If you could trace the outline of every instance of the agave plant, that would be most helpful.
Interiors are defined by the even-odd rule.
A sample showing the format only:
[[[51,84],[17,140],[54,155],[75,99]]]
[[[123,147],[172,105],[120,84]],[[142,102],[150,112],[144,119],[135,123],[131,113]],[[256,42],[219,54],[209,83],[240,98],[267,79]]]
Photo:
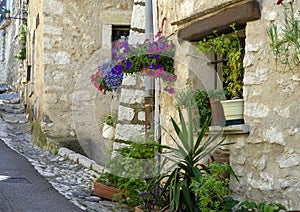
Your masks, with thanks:
[[[220,133],[208,136],[204,135],[208,130],[210,121],[208,118],[201,127],[201,129],[196,139],[193,129],[193,121],[191,108],[189,105],[188,110],[188,120],[186,121],[180,108],[178,106],[179,124],[172,117],[171,119],[173,127],[176,133],[176,137],[168,133],[174,142],[176,147],[162,145],[162,148],[168,150],[168,160],[174,162],[172,166],[168,168],[169,172],[163,177],[166,179],[164,186],[164,190],[169,192],[169,206],[168,204],[169,211],[187,211],[194,212],[199,211],[197,204],[197,200],[194,193],[190,188],[192,181],[192,179],[201,177],[205,172],[209,172],[209,168],[203,164],[204,160],[209,157],[216,148],[228,144],[224,144],[224,139],[220,139]]]

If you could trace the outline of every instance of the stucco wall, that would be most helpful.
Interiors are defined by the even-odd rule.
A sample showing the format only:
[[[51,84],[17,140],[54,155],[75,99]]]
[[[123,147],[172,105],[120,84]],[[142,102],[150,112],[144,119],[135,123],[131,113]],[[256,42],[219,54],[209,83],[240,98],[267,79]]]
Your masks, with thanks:
[[[261,19],[259,20],[247,23],[246,30],[246,42],[244,64],[245,69],[244,82],[244,94],[245,106],[244,110],[245,122],[250,128],[250,134],[232,135],[226,136],[227,140],[235,142],[231,147],[230,152],[230,158],[231,164],[239,178],[240,183],[231,180],[231,188],[239,199],[245,199],[257,201],[276,202],[280,202],[290,209],[299,209],[300,205],[299,201],[300,187],[299,181],[300,177],[300,162],[299,131],[300,117],[299,112],[300,108],[298,102],[299,98],[300,80],[300,70],[298,66],[292,71],[284,70],[284,67],[280,66],[276,69],[274,58],[269,47],[269,39],[267,36],[267,29],[271,21],[280,22],[281,7],[275,4],[277,1],[269,0],[259,1],[261,5]],[[166,16],[168,21],[165,30],[165,34],[169,34],[177,29],[177,25],[171,26],[170,23],[196,13],[210,8],[225,1],[196,1],[180,1],[185,10],[179,13],[179,1],[171,2],[164,0],[159,0],[160,9],[159,13],[162,17]],[[181,66],[177,66],[177,71],[180,70],[179,77],[179,82],[190,82],[196,79],[191,75],[185,73],[189,72]],[[164,97],[162,100],[163,109],[170,114],[175,114],[173,109],[173,113],[168,106],[173,100],[171,97]],[[203,65],[204,60],[198,59],[198,66]],[[295,8],[299,8],[299,1],[295,1]],[[178,84],[177,88],[181,88],[183,84]],[[167,137],[164,142],[169,143]]]

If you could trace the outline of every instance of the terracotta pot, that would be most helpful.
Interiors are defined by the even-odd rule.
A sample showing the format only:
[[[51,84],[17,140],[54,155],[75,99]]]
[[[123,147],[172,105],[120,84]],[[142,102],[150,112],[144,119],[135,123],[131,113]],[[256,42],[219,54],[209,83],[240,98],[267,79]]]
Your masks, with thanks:
[[[122,191],[113,187],[107,186],[101,183],[94,181],[94,186],[93,195],[94,195],[107,199],[112,200],[112,199],[114,196],[114,194],[118,194],[118,193],[122,192]],[[120,200],[121,198],[121,196],[118,196],[117,200]]]
[[[225,120],[223,108],[220,102],[221,101],[214,101],[216,100],[212,97],[209,97],[210,107],[212,113],[211,126],[216,126],[220,125],[220,122],[224,122]]]
[[[143,212],[143,210],[138,207],[135,207],[134,210],[134,212]]]

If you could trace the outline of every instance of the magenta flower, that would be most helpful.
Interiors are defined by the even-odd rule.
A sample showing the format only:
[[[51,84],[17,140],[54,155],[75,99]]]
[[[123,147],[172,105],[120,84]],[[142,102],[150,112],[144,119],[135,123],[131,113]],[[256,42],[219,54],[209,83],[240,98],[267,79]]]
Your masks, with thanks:
[[[172,77],[172,81],[175,82],[177,79],[177,75],[173,75]]]
[[[168,81],[172,78],[171,77],[170,74],[166,73],[165,76],[165,80]]]

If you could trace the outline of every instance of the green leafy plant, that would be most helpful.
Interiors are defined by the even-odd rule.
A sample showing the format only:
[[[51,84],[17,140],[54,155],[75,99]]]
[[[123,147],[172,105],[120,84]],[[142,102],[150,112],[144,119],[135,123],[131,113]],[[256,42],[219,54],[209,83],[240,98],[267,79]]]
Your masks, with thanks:
[[[200,177],[196,177],[192,180],[191,189],[195,193],[197,200],[199,209],[202,211],[219,211],[225,212],[229,210],[228,203],[228,195],[230,194],[229,183],[229,179],[223,177],[224,173],[228,172],[235,176],[235,175],[231,167],[227,163],[221,164],[213,163],[208,167],[208,171]],[[230,206],[233,207],[235,204]]]
[[[118,154],[112,158],[109,169],[111,173],[119,178],[116,187],[117,188],[123,191],[116,196],[120,203],[127,204],[131,206],[136,206],[143,205],[145,200],[143,195],[146,189],[146,180],[148,176],[153,175],[155,168],[153,159],[155,154],[155,146],[153,142],[139,143],[134,142],[129,145],[116,150]]]
[[[268,204],[263,202],[256,204],[258,203],[248,201],[244,201],[239,204],[237,212],[274,212],[287,211],[287,210],[282,204],[278,203],[274,203]]]
[[[108,113],[103,116],[103,124],[106,124],[110,126],[115,126],[117,121],[117,111],[113,111],[109,113]]]
[[[225,91],[222,89],[216,89],[214,90],[209,90],[207,93],[208,97],[210,98],[210,97],[214,98],[215,101],[221,101],[226,99],[225,95],[226,97],[226,95]]]
[[[177,92],[175,98],[178,106],[185,108],[187,108],[189,103],[192,109],[194,126],[197,128],[202,126],[206,120],[211,118],[211,113],[208,99],[208,95],[206,91],[203,91],[199,89],[194,90],[196,89],[191,88],[187,87],[189,88],[182,89],[181,91]]]
[[[243,90],[243,76],[244,72],[243,65],[243,61],[244,53],[239,36],[234,24],[229,26],[231,26],[233,33],[226,35],[225,34],[219,35],[216,30],[213,36],[209,36],[198,43],[198,50],[204,52],[213,52],[218,55],[223,57],[227,60],[223,67],[223,83],[224,89],[229,98],[238,97],[242,98]]]
[[[23,24],[22,24],[20,29],[19,30],[18,41],[19,39],[21,47],[19,51],[19,52],[15,54],[15,57],[20,60],[25,60],[26,58],[26,37],[27,29],[27,25]]]
[[[270,43],[270,47],[275,57],[276,64],[280,63],[286,66],[291,70],[294,68],[299,66],[300,62],[300,41],[299,24],[295,17],[295,11],[293,5],[293,1],[289,1],[288,3],[283,3],[279,0],[277,4],[283,6],[284,18],[283,26],[279,27],[276,23],[272,22],[269,27],[267,32],[269,37],[271,41]]]
[[[212,135],[205,139],[205,134],[207,131],[210,123],[209,119],[204,123],[196,139],[194,138],[193,127],[194,127],[193,122],[191,107],[188,105],[188,118],[186,122],[179,106],[178,108],[179,124],[172,117],[171,120],[176,134],[176,138],[170,134],[171,137],[174,142],[176,147],[166,146],[168,145],[162,145],[163,149],[167,150],[169,155],[168,159],[174,163],[174,165],[170,166],[168,173],[161,177],[165,179],[164,190],[169,191],[169,202],[166,207],[168,207],[170,211],[176,211],[181,210],[193,212],[199,211],[198,208],[197,199],[195,193],[190,188],[193,178],[200,178],[204,172],[208,170],[207,166],[206,166],[200,162],[210,155],[217,147],[225,145],[224,143],[224,139],[220,139],[219,134]]]

